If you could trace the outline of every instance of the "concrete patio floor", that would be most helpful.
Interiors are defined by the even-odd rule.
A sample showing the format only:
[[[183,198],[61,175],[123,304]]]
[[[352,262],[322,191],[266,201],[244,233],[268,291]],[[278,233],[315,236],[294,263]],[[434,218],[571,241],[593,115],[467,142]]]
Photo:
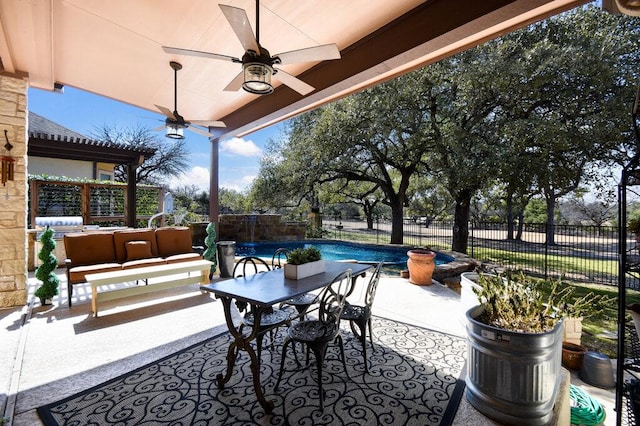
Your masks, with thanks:
[[[6,402],[4,417],[14,426],[42,424],[34,408],[81,391],[227,330],[222,305],[208,293],[204,294],[194,285],[105,303],[98,318],[92,317],[89,285],[74,286],[73,308],[68,307],[64,272],[59,268],[61,294],[55,297],[51,306],[42,306],[30,296],[29,305],[20,308],[0,310],[0,361],[4,367],[0,373],[0,394]],[[404,278],[382,277],[373,310],[376,315],[459,336],[466,336],[463,321],[465,308],[461,303],[459,294],[436,282],[431,286],[414,286]],[[607,413],[605,425],[615,425],[615,389],[601,389],[583,384],[574,371],[571,376],[572,383],[580,386],[604,405]],[[456,425],[496,425],[499,424],[481,415],[463,397],[455,421]],[[358,280],[359,286],[353,296],[362,295],[363,280]],[[37,285],[36,280],[29,278],[31,296]]]

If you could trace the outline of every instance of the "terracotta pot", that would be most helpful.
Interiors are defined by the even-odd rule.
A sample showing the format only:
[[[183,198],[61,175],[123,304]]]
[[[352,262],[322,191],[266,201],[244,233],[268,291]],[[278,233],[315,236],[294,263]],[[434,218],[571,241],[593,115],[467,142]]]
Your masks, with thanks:
[[[407,264],[409,271],[409,282],[418,285],[432,285],[432,275],[435,268],[435,264],[434,260],[436,256],[436,253],[430,250],[424,249],[413,249],[406,252],[409,258]]]
[[[568,369],[573,370],[581,370],[582,368],[585,353],[588,352],[586,348],[580,345],[564,341],[562,344],[562,365]]]

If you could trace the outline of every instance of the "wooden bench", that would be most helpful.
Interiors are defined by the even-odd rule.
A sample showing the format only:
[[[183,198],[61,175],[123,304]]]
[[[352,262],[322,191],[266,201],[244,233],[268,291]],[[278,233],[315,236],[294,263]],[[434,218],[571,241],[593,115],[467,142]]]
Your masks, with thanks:
[[[89,274],[86,277],[92,288],[92,308],[94,317],[98,317],[98,310],[99,302],[118,299],[130,296],[197,283],[203,285],[209,283],[209,274],[212,262],[205,260],[183,262],[160,265]],[[146,284],[141,283],[135,286],[105,289],[98,291],[100,287],[111,286],[145,279]],[[147,282],[152,278],[164,278],[159,281]],[[175,277],[179,274],[188,274],[187,276]],[[192,272],[199,272],[193,276]]]

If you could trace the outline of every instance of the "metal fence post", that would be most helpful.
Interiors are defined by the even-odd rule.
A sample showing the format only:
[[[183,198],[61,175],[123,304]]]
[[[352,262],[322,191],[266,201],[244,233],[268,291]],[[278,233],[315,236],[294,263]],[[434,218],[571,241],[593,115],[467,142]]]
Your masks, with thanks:
[[[473,259],[475,255],[474,254],[474,221],[470,221],[471,227],[470,243],[471,247],[471,256]]]

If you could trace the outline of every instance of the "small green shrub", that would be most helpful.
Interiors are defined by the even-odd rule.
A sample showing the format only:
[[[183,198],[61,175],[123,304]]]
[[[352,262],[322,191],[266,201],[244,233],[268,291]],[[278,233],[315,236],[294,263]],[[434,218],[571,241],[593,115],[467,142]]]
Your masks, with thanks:
[[[298,248],[293,250],[289,252],[287,262],[288,264],[299,265],[319,260],[321,259],[321,254],[319,249],[313,246],[306,248]]]
[[[325,230],[321,227],[311,225],[307,225],[305,232],[305,237],[309,239],[317,239],[322,238],[328,234],[328,231]]]
[[[640,234],[640,217],[635,217],[631,219],[630,219],[628,223],[628,229],[630,233],[639,234]]]

